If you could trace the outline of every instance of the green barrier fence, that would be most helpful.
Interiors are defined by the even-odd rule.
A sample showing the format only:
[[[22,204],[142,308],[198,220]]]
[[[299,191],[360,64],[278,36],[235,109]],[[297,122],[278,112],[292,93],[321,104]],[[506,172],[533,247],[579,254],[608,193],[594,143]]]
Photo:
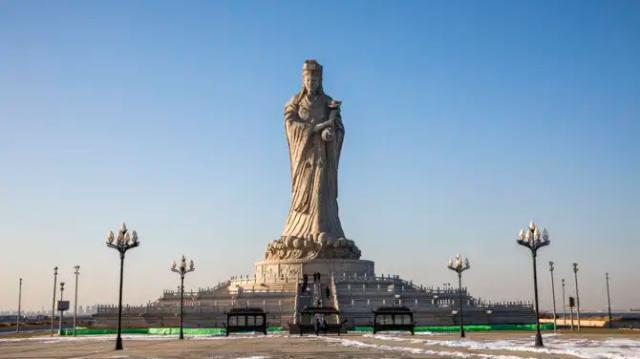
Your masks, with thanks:
[[[495,324],[493,325],[465,325],[465,331],[498,331],[502,330],[521,331],[534,331],[536,328],[534,324]],[[167,328],[126,328],[122,329],[122,334],[140,334],[163,335],[179,335],[179,328],[175,327]],[[225,335],[225,328],[184,328],[184,334],[189,335]],[[415,326],[415,332],[455,332],[459,331],[459,326]],[[77,327],[76,335],[97,335],[116,334],[116,329],[91,329],[83,327]],[[373,332],[372,326],[356,326],[351,330],[355,332]],[[268,327],[268,333],[278,333],[283,332],[283,327]],[[549,323],[545,323],[541,325],[541,330],[553,330],[553,324]],[[73,329],[68,328],[63,330],[63,335],[68,336],[73,335]]]
[[[167,328],[123,328],[121,332],[124,334],[141,334],[164,335],[179,335],[179,328],[175,327],[169,327]],[[184,328],[183,331],[185,335],[225,335],[225,328]],[[76,327],[76,335],[95,335],[116,334],[117,330],[115,329],[92,329],[81,327]],[[281,327],[268,327],[268,333],[278,333],[283,331]],[[73,336],[73,329],[67,328],[63,330],[62,335],[69,336]]]
[[[523,331],[532,331],[536,330],[536,324],[494,324],[492,325],[464,325],[465,331],[498,331],[502,330]],[[460,330],[460,326],[415,326],[415,332],[456,332]],[[373,327],[369,326],[356,326],[351,330],[357,332],[373,332]],[[540,325],[541,330],[553,330],[553,323],[545,323]]]
[[[496,324],[492,325],[464,325],[466,331],[498,331],[502,330],[521,331],[531,331],[536,330],[535,324]],[[167,328],[126,328],[122,329],[122,334],[141,334],[164,335],[179,335],[179,328],[175,327]],[[189,335],[225,335],[225,328],[184,328],[184,334]],[[415,326],[415,332],[455,332],[459,331],[459,326]],[[91,329],[83,327],[77,327],[76,335],[95,335],[116,334],[116,329]],[[372,326],[356,326],[351,330],[355,332],[373,332]],[[268,327],[268,333],[279,333],[283,331],[283,327]],[[541,325],[541,330],[553,330],[553,323],[545,323]],[[63,335],[69,336],[73,335],[73,329],[68,328],[63,330]]]
[[[536,328],[534,324],[495,324],[493,325],[465,325],[465,331],[498,331],[502,330],[521,331],[534,331]],[[140,334],[163,335],[179,335],[179,328],[175,327],[167,328],[126,328],[122,329],[122,334]],[[184,328],[184,334],[189,335],[225,335],[225,328]],[[459,331],[459,326],[415,326],[415,332],[455,332]],[[78,327],[76,331],[76,335],[95,335],[116,334],[116,329],[91,329],[83,327]],[[350,331],[359,332],[373,332],[372,326],[356,326]],[[278,333],[283,332],[283,327],[268,327],[268,333]],[[545,323],[541,325],[541,330],[553,330],[553,324],[549,323]],[[68,336],[73,335],[73,329],[68,328],[63,330],[63,335]]]

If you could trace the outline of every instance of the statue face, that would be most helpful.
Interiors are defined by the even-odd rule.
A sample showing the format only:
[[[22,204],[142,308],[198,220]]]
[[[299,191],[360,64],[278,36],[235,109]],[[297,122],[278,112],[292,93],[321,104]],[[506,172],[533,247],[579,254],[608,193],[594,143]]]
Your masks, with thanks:
[[[307,92],[311,94],[313,94],[317,93],[317,91],[321,84],[321,78],[319,74],[307,72],[304,76],[304,86]]]

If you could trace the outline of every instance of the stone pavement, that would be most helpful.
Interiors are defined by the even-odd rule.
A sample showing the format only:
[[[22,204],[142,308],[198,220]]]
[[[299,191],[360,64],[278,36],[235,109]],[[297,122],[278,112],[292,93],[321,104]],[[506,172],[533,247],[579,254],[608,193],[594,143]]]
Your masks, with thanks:
[[[508,359],[531,358],[610,358],[617,359],[640,358],[640,333],[618,334],[584,334],[580,336],[573,334],[545,335],[545,349],[536,349],[532,347],[533,336],[528,332],[493,332],[489,333],[469,333],[468,338],[461,340],[453,334],[422,334],[414,336],[396,333],[375,335],[367,334],[351,334],[340,336],[302,337],[284,334],[264,336],[246,334],[227,337],[217,336],[192,336],[182,342],[171,336],[129,335],[124,336],[125,351],[113,351],[114,336],[53,337],[38,335],[19,338],[0,338],[0,358],[240,358],[432,358],[485,358]]]

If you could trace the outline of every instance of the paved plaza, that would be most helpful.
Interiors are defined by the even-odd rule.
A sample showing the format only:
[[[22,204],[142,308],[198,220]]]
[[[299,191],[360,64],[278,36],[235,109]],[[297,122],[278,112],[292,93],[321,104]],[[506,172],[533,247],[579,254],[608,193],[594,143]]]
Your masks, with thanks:
[[[546,348],[538,349],[532,347],[533,335],[528,332],[493,332],[489,333],[472,333],[463,341],[453,334],[434,334],[424,333],[413,336],[398,333],[380,334],[349,334],[341,336],[300,336],[283,334],[265,336],[244,334],[227,337],[219,336],[189,336],[182,342],[171,336],[128,335],[124,336],[125,350],[118,352],[113,350],[114,336],[52,337],[47,336],[9,337],[0,338],[0,358],[254,358],[470,358],[490,358],[507,359],[530,358],[608,358],[613,359],[640,358],[640,333],[619,334],[588,333],[578,336],[574,334],[544,334]]]

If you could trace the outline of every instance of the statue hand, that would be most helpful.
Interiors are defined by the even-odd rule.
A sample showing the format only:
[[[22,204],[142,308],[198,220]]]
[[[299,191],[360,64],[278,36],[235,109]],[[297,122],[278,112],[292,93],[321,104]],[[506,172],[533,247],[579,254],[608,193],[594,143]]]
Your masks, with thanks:
[[[319,132],[323,130],[324,128],[329,127],[334,125],[334,120],[333,118],[319,124],[315,125],[314,130],[314,132]]]
[[[333,132],[333,127],[327,127],[322,131],[321,136],[322,140],[326,142],[330,142],[332,141],[334,137]]]

